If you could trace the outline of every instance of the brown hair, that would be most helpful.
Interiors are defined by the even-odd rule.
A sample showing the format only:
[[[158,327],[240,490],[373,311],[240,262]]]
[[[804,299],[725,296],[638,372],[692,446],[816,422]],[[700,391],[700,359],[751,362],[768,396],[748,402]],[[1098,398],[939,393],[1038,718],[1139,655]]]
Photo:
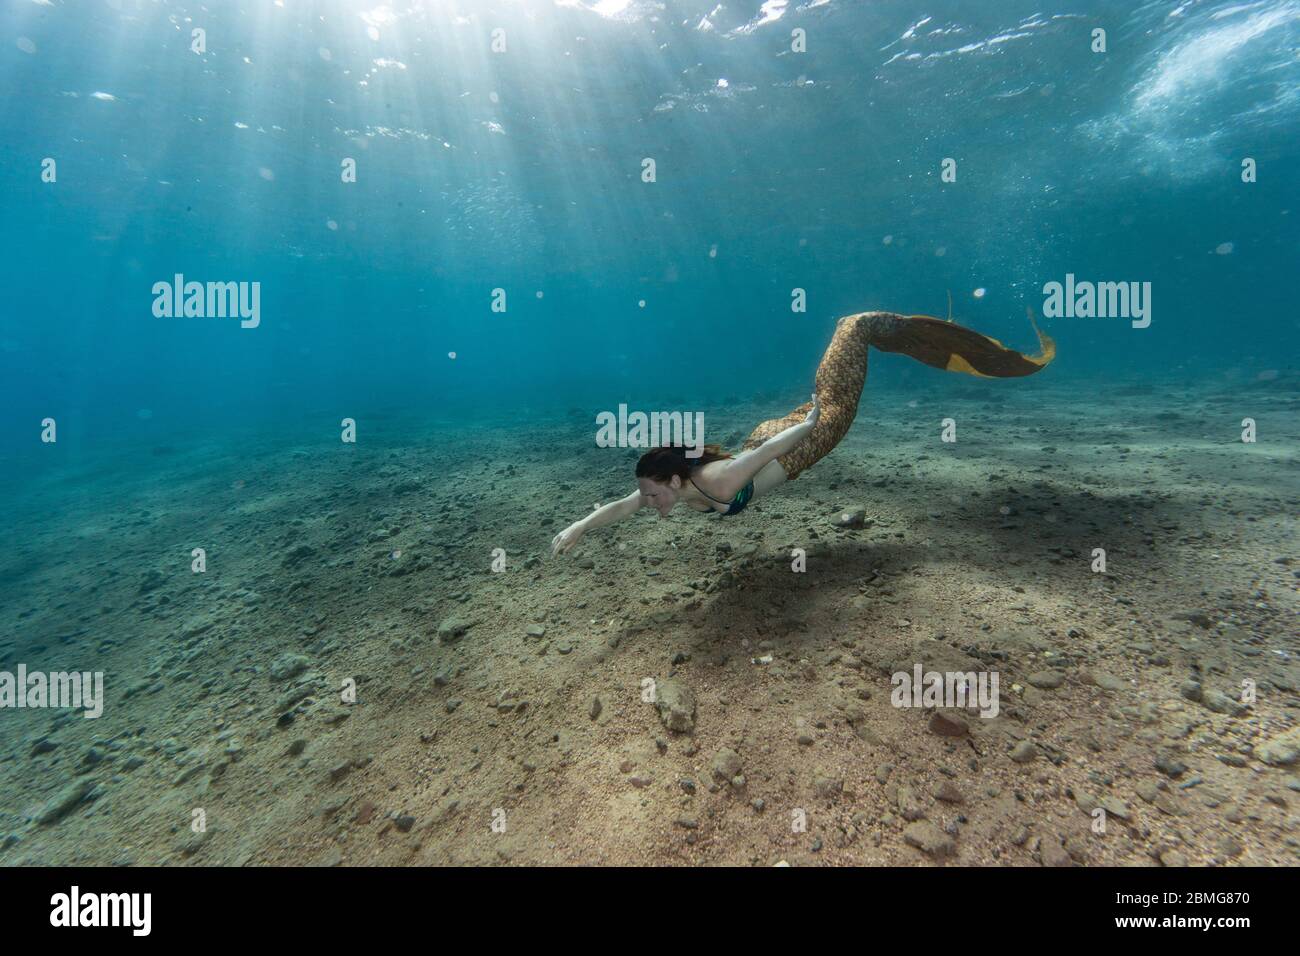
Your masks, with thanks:
[[[640,457],[636,469],[636,478],[648,478],[661,483],[667,483],[675,474],[684,483],[688,480],[691,470],[704,464],[734,457],[722,451],[719,445],[705,445],[702,454],[696,458],[686,458],[686,448],[679,446],[655,447]]]

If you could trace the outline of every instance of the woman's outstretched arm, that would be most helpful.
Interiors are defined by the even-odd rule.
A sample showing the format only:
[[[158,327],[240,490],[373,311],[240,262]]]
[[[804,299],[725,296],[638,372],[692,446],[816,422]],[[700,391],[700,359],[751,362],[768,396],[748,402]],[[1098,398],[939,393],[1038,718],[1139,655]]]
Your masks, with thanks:
[[[732,496],[742,489],[770,462],[791,451],[811,434],[820,417],[820,406],[815,393],[811,401],[812,406],[804,421],[789,427],[767,439],[760,445],[744,452],[727,462],[727,468],[720,477],[718,483],[719,489],[724,497]]]
[[[642,496],[639,490],[623,498],[599,508],[555,535],[552,544],[553,554],[561,554],[573,548],[587,531],[615,522],[632,514],[642,506],[643,502]]]

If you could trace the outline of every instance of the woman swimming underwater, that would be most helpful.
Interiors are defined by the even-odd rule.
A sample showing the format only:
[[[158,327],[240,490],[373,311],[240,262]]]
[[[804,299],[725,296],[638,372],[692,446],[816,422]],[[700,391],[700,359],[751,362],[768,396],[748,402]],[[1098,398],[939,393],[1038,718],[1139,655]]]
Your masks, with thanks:
[[[664,518],[679,501],[698,512],[714,511],[726,516],[739,514],[752,500],[793,479],[833,450],[849,429],[855,417],[867,370],[868,347],[901,353],[936,368],[984,377],[1006,378],[1027,376],[1045,368],[1055,356],[1055,343],[1034,326],[1042,352],[1030,357],[953,322],[922,315],[906,316],[883,312],[865,312],[841,318],[817,371],[813,398],[784,417],[763,422],[745,440],[742,453],[733,457],[712,444],[697,458],[688,458],[683,447],[654,448],[640,458],[636,470],[638,489],[620,500],[602,506],[557,534],[552,541],[553,553],[560,554],[573,548],[586,532],[621,519],[644,507],[654,508]]]

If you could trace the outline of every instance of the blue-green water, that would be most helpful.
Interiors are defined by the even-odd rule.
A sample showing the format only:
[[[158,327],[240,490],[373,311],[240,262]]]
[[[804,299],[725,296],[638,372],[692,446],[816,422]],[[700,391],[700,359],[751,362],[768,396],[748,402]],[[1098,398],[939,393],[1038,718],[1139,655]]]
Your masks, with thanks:
[[[1121,320],[1048,320],[1062,354],[1052,374],[1094,387],[1186,371],[1187,378],[1255,374],[1287,366],[1295,353],[1296,167],[1300,145],[1300,4],[1287,0],[1246,3],[766,3],[491,3],[55,2],[13,0],[0,21],[0,165],[3,169],[3,435],[9,451],[37,440],[46,415],[64,426],[59,440],[88,447],[109,434],[219,431],[226,422],[280,421],[302,409],[358,414],[375,405],[479,409],[644,407],[667,394],[702,401],[778,387],[802,395],[835,316],[871,308],[945,315],[950,290],[957,319],[1022,348],[1033,344],[1024,309],[1040,310],[1048,280],[1151,281],[1153,322],[1142,331]],[[154,317],[152,286],[179,273],[191,280],[260,282],[260,327],[242,330],[234,319]],[[940,375],[880,362],[879,384],[907,374],[938,388]],[[807,312],[790,311],[793,288],[806,289]],[[1256,161],[1257,182],[1242,183],[1243,159]],[[356,182],[341,182],[342,161],[356,160]],[[956,182],[941,181],[944,158],[956,161]],[[506,312],[492,312],[493,289],[505,290]],[[655,183],[642,181],[643,159],[655,160]],[[192,51],[194,28],[204,29],[205,53]],[[42,180],[44,159],[55,160],[56,182]],[[1106,52],[1094,52],[1093,30],[1104,29]]]

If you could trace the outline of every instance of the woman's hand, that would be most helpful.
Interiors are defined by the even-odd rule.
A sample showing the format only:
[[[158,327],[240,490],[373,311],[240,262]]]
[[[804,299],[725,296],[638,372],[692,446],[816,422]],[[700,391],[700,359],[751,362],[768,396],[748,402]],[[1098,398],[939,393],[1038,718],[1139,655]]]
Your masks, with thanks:
[[[554,536],[552,543],[553,556],[568,552],[577,544],[585,532],[582,522],[576,522]]]
[[[817,396],[814,392],[812,396],[812,407],[808,413],[803,423],[807,426],[809,431],[816,425],[819,420],[821,411]]]

